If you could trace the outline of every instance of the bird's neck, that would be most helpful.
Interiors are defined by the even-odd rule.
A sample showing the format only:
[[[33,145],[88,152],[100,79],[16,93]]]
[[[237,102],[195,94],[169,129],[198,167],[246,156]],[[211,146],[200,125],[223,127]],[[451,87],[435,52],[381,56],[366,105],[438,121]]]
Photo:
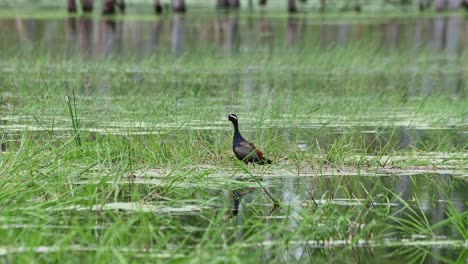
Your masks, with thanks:
[[[235,120],[233,123],[232,121],[234,128],[234,132],[233,143],[234,145],[243,139],[243,138],[240,133],[239,129],[238,124]]]

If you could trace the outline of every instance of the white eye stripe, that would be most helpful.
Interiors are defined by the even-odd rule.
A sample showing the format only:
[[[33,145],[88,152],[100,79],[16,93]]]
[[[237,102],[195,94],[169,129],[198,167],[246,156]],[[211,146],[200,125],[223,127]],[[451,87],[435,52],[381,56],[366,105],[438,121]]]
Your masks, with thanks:
[[[232,114],[231,114],[228,116],[237,120],[237,116]]]

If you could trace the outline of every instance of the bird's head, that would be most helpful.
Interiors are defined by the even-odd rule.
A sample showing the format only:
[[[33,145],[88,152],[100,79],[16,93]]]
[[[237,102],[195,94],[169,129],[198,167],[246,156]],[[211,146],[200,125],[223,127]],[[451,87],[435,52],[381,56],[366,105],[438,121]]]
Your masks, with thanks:
[[[225,119],[230,121],[233,122],[237,122],[238,118],[237,119],[237,115],[233,114],[229,114]]]

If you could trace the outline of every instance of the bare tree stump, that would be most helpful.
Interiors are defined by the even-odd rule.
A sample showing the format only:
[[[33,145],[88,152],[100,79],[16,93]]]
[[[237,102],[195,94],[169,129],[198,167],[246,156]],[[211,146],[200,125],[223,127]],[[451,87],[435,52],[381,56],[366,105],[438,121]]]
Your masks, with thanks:
[[[434,10],[438,12],[447,11],[453,11],[458,9],[462,7],[465,0],[434,0]]]
[[[297,12],[296,0],[288,0],[288,12],[293,13]]]
[[[115,14],[115,0],[103,0],[102,3],[103,4],[102,9],[102,13],[105,14]]]
[[[420,12],[422,12],[426,9],[428,4],[427,5],[427,0],[418,0],[418,8]]]
[[[160,0],[155,0],[154,3],[154,9],[156,14],[162,14],[163,10],[163,8],[161,4]]]
[[[178,57],[183,54],[185,38],[184,21],[184,16],[182,16],[177,14],[171,17],[171,46],[172,54],[176,57]]]
[[[320,0],[319,3],[320,3],[319,8],[319,12],[325,12],[326,6],[326,1],[324,0]]]
[[[362,10],[362,8],[360,4],[357,3],[352,6],[352,10],[357,13],[360,13]]]
[[[183,13],[187,12],[186,11],[185,1],[183,0],[172,0],[172,8],[174,12]]]
[[[239,0],[229,0],[229,7],[231,8],[238,9],[240,7],[240,3]]]
[[[462,3],[462,7],[466,9],[464,10],[468,10],[468,0],[464,0]]]
[[[217,0],[216,3],[216,8],[221,9],[225,9],[229,8],[230,2],[229,4],[229,0]]]
[[[447,10],[452,11],[460,9],[462,6],[464,1],[462,0],[446,0],[447,2]]]
[[[81,0],[81,5],[83,12],[88,13],[88,12],[92,12],[93,8],[93,0]]]
[[[125,1],[123,0],[119,0],[118,2],[117,0],[117,5],[122,13],[125,12],[126,4],[125,6]]]
[[[77,9],[75,0],[68,0],[68,4],[67,8],[69,13],[76,13],[77,11]]]

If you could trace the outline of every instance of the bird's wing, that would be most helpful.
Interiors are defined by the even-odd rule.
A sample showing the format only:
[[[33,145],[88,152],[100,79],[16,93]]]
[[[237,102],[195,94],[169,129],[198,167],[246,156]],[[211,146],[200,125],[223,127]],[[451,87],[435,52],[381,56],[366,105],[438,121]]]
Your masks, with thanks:
[[[240,143],[246,146],[244,147],[249,150],[249,154],[255,151],[256,156],[259,158],[264,158],[264,155],[262,151],[256,148],[256,146],[252,143],[247,141],[243,141],[245,142]]]
[[[247,157],[252,155],[251,153],[256,150],[255,149],[254,146],[252,146],[249,142],[245,141],[240,141],[236,147],[235,145],[234,151],[237,157],[241,160],[245,159]]]
[[[255,151],[256,147],[251,143],[247,141],[242,141],[240,142],[239,143],[239,147],[240,147],[246,151],[250,152],[248,153]]]

